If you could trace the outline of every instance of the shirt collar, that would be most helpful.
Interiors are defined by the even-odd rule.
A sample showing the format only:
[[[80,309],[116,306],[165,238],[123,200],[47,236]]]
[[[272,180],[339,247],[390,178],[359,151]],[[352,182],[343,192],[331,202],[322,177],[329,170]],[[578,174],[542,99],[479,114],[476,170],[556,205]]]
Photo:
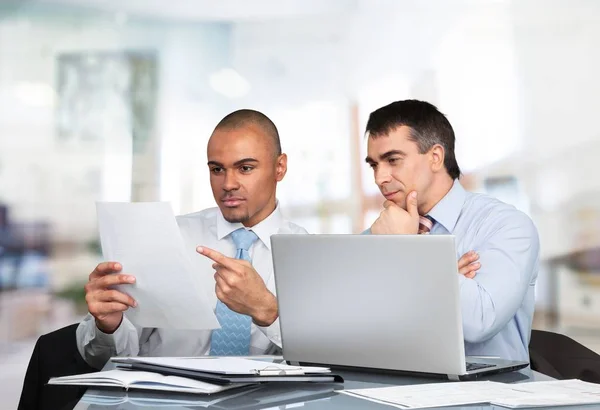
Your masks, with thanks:
[[[466,192],[458,180],[456,179],[451,189],[433,208],[427,215],[432,217],[435,221],[435,222],[440,224],[450,233],[454,230],[456,223],[461,212],[466,198]]]
[[[277,202],[275,210],[266,218],[251,228],[246,228],[252,230],[269,250],[271,249],[271,243],[270,239],[271,235],[278,233],[279,229],[283,222],[283,216],[280,210],[279,203]],[[240,228],[245,228],[243,224],[241,223],[233,223],[226,221],[220,210],[217,214],[217,236],[219,240],[223,239],[234,231]]]

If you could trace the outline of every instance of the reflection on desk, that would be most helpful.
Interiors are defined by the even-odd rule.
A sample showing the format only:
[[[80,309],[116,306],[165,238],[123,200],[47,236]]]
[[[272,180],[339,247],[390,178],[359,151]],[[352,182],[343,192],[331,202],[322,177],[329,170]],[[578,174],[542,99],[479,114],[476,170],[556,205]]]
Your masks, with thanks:
[[[335,394],[333,385],[326,385],[303,383],[299,384],[268,384],[246,388],[239,390],[208,396],[185,394],[173,394],[153,392],[119,392],[97,389],[89,390],[82,398],[78,407],[85,404],[88,410],[97,409],[107,409],[120,410],[158,408],[162,409],[169,408],[206,408],[238,410],[252,410],[325,399]]]

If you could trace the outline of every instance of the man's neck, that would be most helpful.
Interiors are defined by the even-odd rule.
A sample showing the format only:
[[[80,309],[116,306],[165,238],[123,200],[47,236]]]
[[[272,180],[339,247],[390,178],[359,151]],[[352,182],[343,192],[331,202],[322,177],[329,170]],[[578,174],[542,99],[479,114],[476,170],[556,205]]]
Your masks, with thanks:
[[[449,175],[445,174],[445,175],[439,177],[439,179],[434,181],[432,184],[425,202],[419,208],[419,215],[425,215],[431,211],[448,193],[453,187],[454,181]]]

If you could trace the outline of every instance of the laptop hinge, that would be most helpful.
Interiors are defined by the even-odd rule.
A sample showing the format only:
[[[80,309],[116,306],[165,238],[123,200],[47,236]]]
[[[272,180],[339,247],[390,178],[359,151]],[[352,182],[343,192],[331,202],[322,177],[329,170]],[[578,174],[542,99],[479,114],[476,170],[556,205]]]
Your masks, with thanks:
[[[447,375],[449,380],[454,381],[460,381],[460,379],[458,375],[449,374]]]

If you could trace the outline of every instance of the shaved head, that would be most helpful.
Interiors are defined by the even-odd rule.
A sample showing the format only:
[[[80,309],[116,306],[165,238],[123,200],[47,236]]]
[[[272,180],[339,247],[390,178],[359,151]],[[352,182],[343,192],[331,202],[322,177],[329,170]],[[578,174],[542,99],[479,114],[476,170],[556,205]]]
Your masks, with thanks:
[[[208,141],[207,150],[208,165],[210,173],[210,182],[214,197],[225,220],[234,223],[241,223],[248,227],[255,226],[271,214],[276,207],[276,186],[283,178],[287,170],[287,156],[282,153],[277,128],[268,117],[257,111],[246,109],[236,111],[228,115],[219,122]]]
[[[258,111],[249,109],[242,109],[233,112],[224,117],[216,126],[213,134],[218,131],[234,130],[244,128],[252,128],[256,130],[261,134],[268,138],[273,150],[274,157],[278,157],[282,152],[280,140],[278,131],[274,123],[264,114]]]

